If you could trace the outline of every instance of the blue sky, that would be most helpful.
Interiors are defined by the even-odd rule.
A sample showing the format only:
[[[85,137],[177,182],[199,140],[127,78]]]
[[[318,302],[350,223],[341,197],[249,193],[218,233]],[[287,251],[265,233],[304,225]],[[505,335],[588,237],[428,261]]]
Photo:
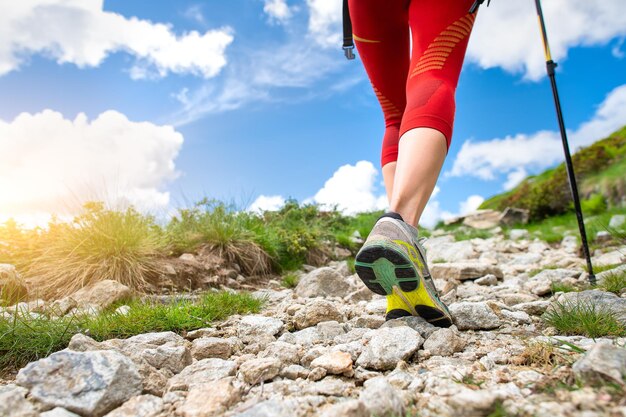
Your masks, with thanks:
[[[327,204],[337,203],[347,213],[384,206],[379,160],[383,124],[382,115],[360,61],[345,61],[340,46],[340,0],[123,1],[73,0],[37,0],[28,5],[0,4],[0,218],[44,218],[48,213],[71,210],[71,202],[94,198],[118,199],[160,213],[206,196],[251,205],[272,208],[288,197]],[[452,144],[436,190],[423,220],[429,226],[438,219],[475,208],[481,199],[500,192],[527,176],[561,161],[562,157],[550,87],[546,77],[533,3],[496,1],[480,10],[457,92],[457,110]],[[584,1],[543,0],[553,54],[559,64],[557,79],[573,147],[586,145],[626,123],[626,61],[622,45],[626,32],[626,7],[621,0],[609,0],[591,5]]]

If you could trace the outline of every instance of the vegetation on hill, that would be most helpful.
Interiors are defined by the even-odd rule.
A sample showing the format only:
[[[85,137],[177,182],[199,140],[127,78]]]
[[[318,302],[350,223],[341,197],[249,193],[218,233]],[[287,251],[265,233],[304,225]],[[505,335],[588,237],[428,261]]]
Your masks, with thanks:
[[[581,149],[572,156],[577,179],[581,194],[583,208],[587,214],[599,214],[609,207],[622,204],[626,194],[626,126],[607,137],[598,141],[587,147]],[[503,210],[507,207],[515,207],[529,210],[531,221],[537,221],[550,217],[567,213],[573,209],[565,164],[561,163],[556,168],[549,169],[538,175],[527,177],[515,188],[505,193],[494,196],[484,201],[479,209],[488,209]]]

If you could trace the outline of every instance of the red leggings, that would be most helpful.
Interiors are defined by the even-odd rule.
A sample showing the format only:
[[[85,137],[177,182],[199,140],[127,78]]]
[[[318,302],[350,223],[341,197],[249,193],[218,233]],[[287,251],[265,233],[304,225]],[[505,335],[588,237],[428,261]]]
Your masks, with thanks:
[[[467,12],[474,0],[348,0],[355,43],[384,114],[386,129],[382,145],[381,166],[397,160],[399,138],[407,131],[419,127],[433,128],[443,133],[449,149],[452,134],[455,109],[455,93],[467,45],[475,17]],[[409,28],[412,35],[412,52],[410,51]]]

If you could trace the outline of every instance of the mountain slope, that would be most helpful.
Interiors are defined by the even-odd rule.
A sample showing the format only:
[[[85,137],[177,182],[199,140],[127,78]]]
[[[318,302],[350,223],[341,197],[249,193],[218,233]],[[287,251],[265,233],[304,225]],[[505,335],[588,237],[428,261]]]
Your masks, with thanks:
[[[584,208],[593,211],[601,210],[607,206],[624,205],[626,201],[626,125],[619,130],[585,148],[581,149],[572,156],[578,185]],[[529,210],[531,221],[536,221],[552,216],[562,214],[572,209],[572,205],[565,163],[561,164],[538,175],[525,178],[519,185],[507,192],[496,195],[484,201],[479,209],[491,209],[502,210],[508,207],[515,207]]]

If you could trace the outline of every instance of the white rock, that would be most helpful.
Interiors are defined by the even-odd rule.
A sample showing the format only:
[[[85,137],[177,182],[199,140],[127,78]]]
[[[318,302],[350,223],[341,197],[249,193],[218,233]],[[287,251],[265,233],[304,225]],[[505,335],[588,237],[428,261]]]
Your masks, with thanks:
[[[44,412],[39,415],[41,417],[79,417],[79,415],[71,412],[63,408],[59,407],[55,407],[54,409]],[[105,417],[109,417],[108,415]]]
[[[177,411],[185,417],[206,417],[222,415],[230,407],[236,403],[241,399],[242,392],[239,386],[235,385],[233,378],[226,378],[204,384],[197,385],[191,388],[182,406],[178,407]]]
[[[524,229],[511,229],[509,233],[509,238],[512,240],[518,240],[524,238],[528,238],[529,234],[528,230]]]
[[[370,417],[371,414],[362,401],[354,399],[348,399],[332,405],[324,410],[319,417]]]
[[[318,299],[305,306],[305,308],[298,310],[294,316],[295,327],[298,329],[304,329],[308,327],[314,326],[321,322],[330,321],[343,321],[342,315],[334,303],[326,300]]]
[[[610,220],[608,225],[610,229],[611,228],[615,229],[619,228],[626,223],[626,215],[613,215]]]
[[[209,358],[215,358],[228,359],[233,353],[234,344],[232,340],[214,337],[201,337],[203,338],[198,338],[193,341],[193,345],[191,353],[194,358],[199,360]]]
[[[493,286],[498,284],[498,279],[495,275],[491,274],[488,274],[484,276],[475,280],[474,282],[478,285],[489,286]]]
[[[128,299],[132,297],[132,292],[130,288],[114,280],[102,280],[82,288],[71,295],[79,307],[85,307],[96,306],[100,309],[104,309],[117,302]]]
[[[461,281],[464,280],[480,278],[488,274],[492,274],[499,278],[503,278],[503,273],[500,268],[492,265],[474,261],[464,261],[466,262],[444,263],[437,263],[432,265],[430,269],[433,278],[438,279],[452,279]]]
[[[353,363],[351,354],[339,351],[333,351],[318,357],[311,362],[311,368],[320,367],[326,369],[327,372],[331,374],[344,374],[352,371],[352,365]]]
[[[14,415],[26,417],[37,417],[38,413],[32,403],[25,398],[29,390],[13,385],[9,385],[7,386],[0,386],[0,415],[5,416],[10,416]]]

